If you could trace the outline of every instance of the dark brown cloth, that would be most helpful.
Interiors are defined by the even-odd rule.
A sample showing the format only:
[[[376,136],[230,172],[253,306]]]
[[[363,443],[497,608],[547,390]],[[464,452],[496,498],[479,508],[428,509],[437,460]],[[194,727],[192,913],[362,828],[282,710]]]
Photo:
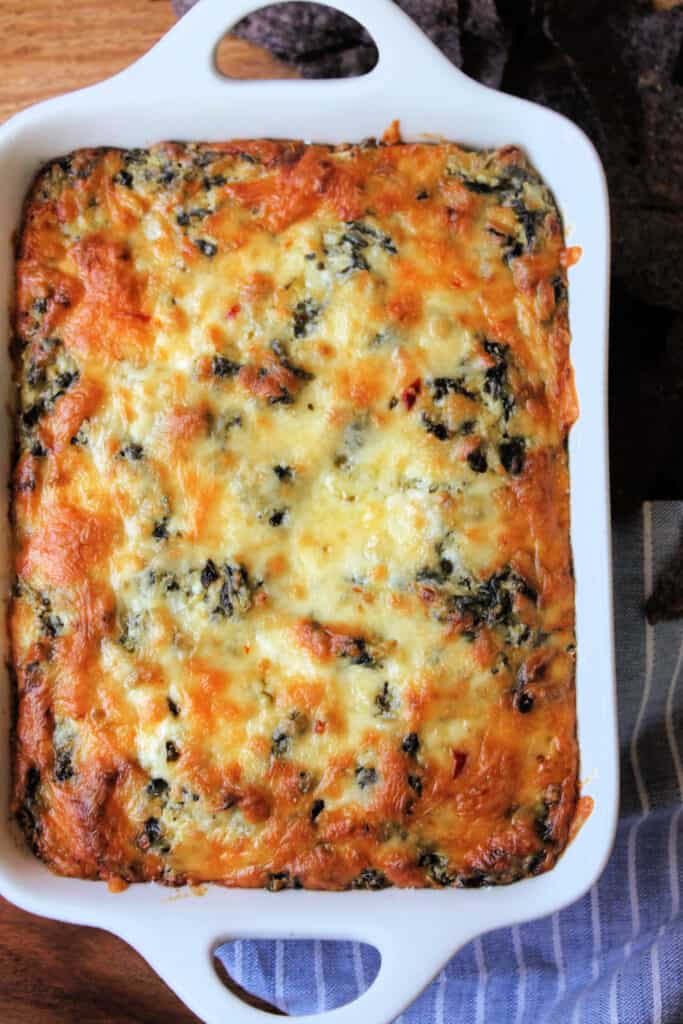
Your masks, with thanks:
[[[610,191],[613,238],[611,365],[612,490],[618,512],[646,498],[683,498],[683,214],[683,8],[656,12],[650,0],[399,0],[401,6],[457,66],[486,84],[555,108],[579,124],[593,140],[605,165]],[[377,58],[373,42],[356,22],[328,8],[305,3],[285,3],[252,14],[233,29],[237,35],[266,47],[309,77],[338,77],[367,71]],[[174,0],[179,13],[191,6],[194,0]]]

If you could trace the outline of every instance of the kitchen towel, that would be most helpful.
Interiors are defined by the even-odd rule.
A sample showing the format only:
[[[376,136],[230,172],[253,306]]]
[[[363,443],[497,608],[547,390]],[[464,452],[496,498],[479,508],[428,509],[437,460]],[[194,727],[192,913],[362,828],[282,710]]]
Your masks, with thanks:
[[[671,1024],[683,1024],[683,916],[681,912],[683,807],[683,770],[681,746],[683,711],[683,619],[647,623],[643,603],[673,560],[679,559],[683,534],[683,503],[659,502],[643,504],[641,511],[614,524],[614,583],[617,679],[621,746],[621,815],[614,851],[600,880],[582,900],[548,918],[484,935],[458,953],[432,984],[398,1020],[403,1024]],[[365,989],[378,970],[377,953],[357,943],[239,941],[226,944],[218,952],[230,975],[245,988],[289,1013],[309,1013],[347,1003]]]

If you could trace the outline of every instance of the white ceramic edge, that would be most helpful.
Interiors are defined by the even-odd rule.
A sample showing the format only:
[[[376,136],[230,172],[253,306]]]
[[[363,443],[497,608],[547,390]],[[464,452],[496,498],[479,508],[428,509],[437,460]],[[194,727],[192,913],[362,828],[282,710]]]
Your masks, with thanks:
[[[609,248],[608,207],[604,175],[593,146],[573,124],[554,112],[480,86],[455,69],[390,0],[329,0],[367,26],[381,50],[377,67],[365,77],[340,81],[225,82],[213,69],[213,49],[225,29],[261,4],[255,0],[203,0],[141,60],[105,83],[39,104],[15,116],[0,129],[0,223],[5,241],[0,253],[0,286],[10,293],[11,259],[6,240],[17,224],[21,198],[38,165],[59,153],[86,145],[147,145],[162,138],[299,137],[333,142],[378,134],[397,116],[405,138],[417,138],[426,132],[484,147],[513,141],[523,146],[555,192],[571,235],[570,242],[582,245],[585,255],[569,276],[574,365],[582,412],[570,441],[574,559],[576,568],[578,645],[577,704],[584,790],[595,798],[596,809],[552,872],[505,888],[471,891],[389,891],[374,893],[265,892],[212,888],[201,897],[148,884],[113,896],[103,884],[55,878],[25,850],[8,820],[0,827],[0,893],[28,911],[63,920],[106,928],[132,944],[190,1007],[209,1024],[228,1019],[237,1024],[266,1018],[224,989],[212,969],[210,952],[221,939],[245,937],[355,938],[378,946],[383,960],[377,979],[359,1000],[338,1009],[292,1021],[382,1024],[394,1019],[461,945],[487,930],[549,914],[579,898],[599,876],[610,853],[617,821],[618,769],[612,630],[607,411],[607,335]],[[9,685],[0,694],[0,741],[8,735],[10,716]],[[6,807],[8,772],[0,777],[0,802]],[[8,443],[0,451],[0,473],[8,470]],[[12,572],[6,559],[0,581],[7,585]],[[8,330],[6,310],[1,309],[0,334]],[[9,440],[9,417],[4,416],[2,440]],[[7,358],[3,376],[9,394]]]

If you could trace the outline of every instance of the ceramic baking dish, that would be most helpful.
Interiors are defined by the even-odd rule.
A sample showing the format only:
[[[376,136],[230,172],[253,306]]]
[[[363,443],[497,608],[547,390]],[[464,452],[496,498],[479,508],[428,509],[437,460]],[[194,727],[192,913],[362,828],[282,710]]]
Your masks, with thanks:
[[[477,85],[451,65],[391,0],[329,0],[368,28],[380,51],[378,66],[364,77],[343,80],[251,82],[224,79],[214,70],[214,48],[225,31],[244,15],[264,4],[255,0],[203,0],[142,59],[105,83],[39,104],[13,117],[0,131],[0,290],[9,298],[12,280],[12,237],[18,226],[23,196],[41,163],[77,147],[104,145],[143,147],[163,139],[223,140],[235,137],[295,137],[323,142],[354,141],[380,133],[397,117],[406,140],[443,137],[474,146],[521,145],[555,193],[564,217],[570,243],[582,246],[583,257],[570,273],[572,348],[581,412],[570,439],[572,535],[576,578],[578,657],[577,698],[583,792],[593,798],[595,808],[552,872],[505,887],[475,890],[352,892],[269,892],[211,887],[202,896],[141,884],[115,895],[104,884],[55,877],[28,852],[6,813],[0,819],[0,893],[31,913],[111,930],[137,949],[187,1005],[207,1023],[250,1024],[266,1016],[226,990],[213,970],[212,950],[225,939],[251,937],[354,939],[373,944],[381,952],[381,967],[375,982],[357,1001],[335,1010],[294,1020],[335,1024],[383,1024],[394,1019],[463,944],[489,930],[554,912],[580,897],[598,877],[611,849],[616,824],[618,780],[612,633],[606,389],[609,234],[606,188],[600,162],[590,142],[573,124],[551,111]],[[5,672],[0,683],[0,745],[7,752],[11,717],[11,692]],[[0,379],[9,399],[8,319],[5,301],[0,310]],[[8,403],[1,404],[0,475],[7,477],[11,438]],[[1,513],[3,593],[12,579],[5,512]],[[8,807],[9,758],[3,753],[0,806]]]

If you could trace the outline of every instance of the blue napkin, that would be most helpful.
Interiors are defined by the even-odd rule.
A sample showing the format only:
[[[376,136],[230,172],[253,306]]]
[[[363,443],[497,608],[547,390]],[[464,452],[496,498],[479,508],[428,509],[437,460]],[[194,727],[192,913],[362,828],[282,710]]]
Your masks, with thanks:
[[[496,931],[474,941],[455,956],[430,986],[398,1020],[403,1024],[683,1024],[683,917],[681,913],[683,805],[682,721],[683,702],[683,620],[648,625],[643,614],[643,601],[652,592],[653,582],[676,553],[683,537],[683,503],[646,503],[632,519],[614,524],[614,578],[617,668],[621,746],[621,817],[614,852],[601,879],[582,900],[544,920]],[[351,942],[242,941],[227,943],[217,952],[229,974],[243,987],[290,1014],[332,1009],[357,997],[376,976],[380,959],[372,948]]]

